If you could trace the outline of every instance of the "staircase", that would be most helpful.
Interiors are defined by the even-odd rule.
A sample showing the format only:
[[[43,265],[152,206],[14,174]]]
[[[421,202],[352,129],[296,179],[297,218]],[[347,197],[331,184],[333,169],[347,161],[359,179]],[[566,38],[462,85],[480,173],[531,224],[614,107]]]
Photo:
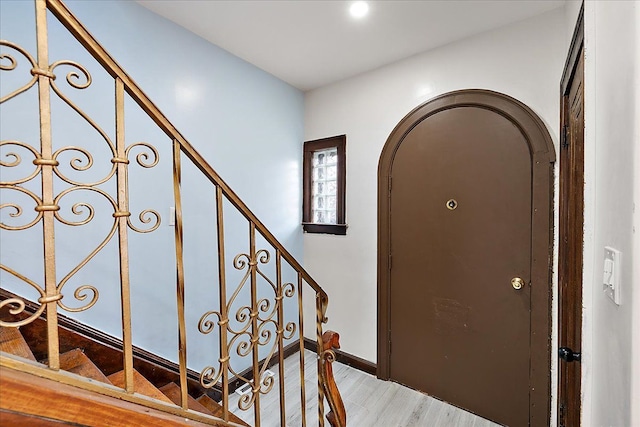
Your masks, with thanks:
[[[337,333],[323,331],[328,303],[327,294],[67,8],[61,0],[35,0],[35,53],[11,40],[0,40],[0,107],[19,119],[3,121],[0,140],[1,240],[11,250],[0,252],[0,425],[10,425],[219,426],[278,426],[316,424],[323,427],[326,419],[334,427],[346,427],[346,414],[330,367],[339,346]],[[162,307],[158,318],[137,319],[134,330],[132,316],[150,310],[135,305],[159,300],[160,283],[150,283],[133,273],[136,268],[151,272],[165,266],[153,259],[149,265],[134,264],[132,237],[160,233],[161,209],[144,208],[133,212],[131,192],[137,181],[145,188],[157,187],[160,181],[140,176],[166,159],[171,182],[173,235],[171,244],[164,238],[142,243],[143,248],[168,250],[175,263],[172,273],[159,278],[169,282],[171,294],[152,308]],[[112,97],[100,105],[116,106],[111,131],[105,131],[83,108],[83,97],[72,94],[94,89],[91,68],[67,58],[49,59],[48,20],[55,19],[78,41],[113,85]],[[195,197],[210,201],[209,211],[196,211],[214,230],[211,247],[189,252],[194,237],[185,232],[189,187],[182,189],[182,180],[196,174],[209,188]],[[165,147],[129,140],[127,115],[133,107],[170,141]],[[156,333],[156,338],[177,337],[168,359],[136,345],[139,331]],[[118,333],[93,329],[75,318],[95,315],[90,323],[116,312]],[[36,106],[37,124],[27,131],[39,134],[40,145],[22,136],[21,121],[29,106]],[[315,331],[317,364],[310,368],[304,364],[305,317],[308,332]],[[193,275],[189,268],[204,261],[188,262],[187,251],[214,266],[216,278]],[[93,245],[91,226],[106,227],[107,235]],[[247,236],[240,244],[230,241],[239,225]],[[24,242],[37,243],[39,247],[24,254]],[[107,251],[116,261],[97,261]],[[244,391],[238,398],[231,397],[237,387]],[[93,168],[98,164],[107,171],[105,175]],[[193,302],[185,295],[203,295]],[[83,129],[94,137],[78,136]],[[267,376],[269,366],[278,372]]]
[[[41,422],[44,417],[59,426],[60,413],[56,412],[49,417],[38,416],[37,406],[31,404],[24,408],[24,400],[21,392],[29,380],[3,369],[0,385],[3,391],[3,406],[0,412],[0,422],[4,425],[10,425],[9,421],[19,421],[21,425],[29,425],[36,416]],[[122,388],[124,384],[124,369],[105,377],[102,370],[80,349],[74,349],[60,354],[60,369],[67,372],[89,379]],[[172,381],[158,388],[134,369],[134,392],[171,405],[180,405],[180,388]],[[0,328],[0,351],[33,361],[37,361],[32,351],[19,330],[15,328]],[[188,406],[190,410],[220,418],[222,414],[222,406],[205,393],[197,398],[188,397]],[[37,385],[37,393],[43,395],[49,387],[51,395],[47,397],[46,406],[55,408],[59,405],[69,406],[69,399],[65,398],[55,391],[59,384],[38,380],[32,382]],[[64,421],[70,424],[75,423],[83,425],[111,425],[103,415],[99,417],[92,411],[79,411],[73,415],[67,415]],[[249,426],[244,421],[230,413],[229,421],[242,426]],[[144,418],[144,422],[151,425],[157,422],[151,420],[152,414]],[[127,421],[117,418],[113,421],[119,425],[128,425]],[[118,401],[114,401],[110,405],[114,407],[120,406]],[[42,360],[42,364],[47,364],[47,360]],[[92,402],[88,399],[92,408]]]
[[[83,334],[73,329],[81,329],[95,333],[91,329],[65,317],[61,317],[62,323],[68,327],[60,327],[61,347],[64,351],[59,356],[60,370],[87,379],[121,388],[125,387],[125,372],[121,367],[122,351]],[[32,417],[48,418],[59,424],[59,412],[47,417],[43,417],[39,407],[32,404],[25,405],[22,389],[25,383],[33,382],[40,391],[50,389],[51,394],[46,401],[46,406],[56,408],[50,401],[59,400],[58,405],[68,406],[68,399],[55,392],[60,384],[43,380],[26,379],[0,366],[0,388],[3,392],[0,408],[0,425],[11,425],[8,421],[20,419],[23,425],[33,422]],[[138,359],[136,365],[145,375],[133,368],[133,392],[170,405],[180,405],[181,393],[180,387],[173,381],[179,381],[177,370],[165,367],[169,362],[163,361],[162,365],[157,362]],[[46,334],[46,324],[45,319],[40,318],[20,328],[0,327],[0,351],[27,361],[38,362],[43,365],[48,365],[48,360],[35,357],[46,355],[46,342],[42,341]],[[223,418],[223,407],[216,399],[221,395],[200,387],[194,380],[189,384],[188,409],[217,418]],[[84,425],[111,425],[103,419],[97,418],[93,412],[80,411],[67,415],[64,421]],[[250,426],[244,421],[230,412],[227,420],[235,425]],[[7,322],[12,316],[8,311],[9,305],[0,310],[0,319]],[[5,301],[16,296],[4,291],[0,291],[0,300]],[[33,312],[36,304],[28,301],[29,309]],[[117,425],[128,425],[121,419],[117,419]],[[150,421],[151,414],[144,421],[150,425],[155,423]],[[119,406],[120,402],[114,400],[110,405]],[[132,421],[130,425],[138,425]]]

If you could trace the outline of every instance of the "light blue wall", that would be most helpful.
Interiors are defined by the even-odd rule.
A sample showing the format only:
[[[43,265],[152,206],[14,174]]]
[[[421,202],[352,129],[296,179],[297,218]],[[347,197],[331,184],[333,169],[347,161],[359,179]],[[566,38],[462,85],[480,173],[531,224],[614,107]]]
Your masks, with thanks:
[[[181,132],[222,176],[267,226],[271,228],[295,255],[301,253],[300,215],[301,179],[300,165],[303,130],[303,94],[295,88],[131,1],[68,1],[71,10]]]
[[[200,153],[209,162],[295,257],[302,260],[301,203],[301,143],[303,136],[303,94],[296,89],[131,1],[68,1],[69,8]],[[174,228],[168,225],[169,207],[174,205],[171,175],[171,151],[169,139],[128,99],[126,103],[126,145],[145,140],[157,147],[161,159],[157,167],[148,170],[137,165],[134,160],[139,151],[132,150],[130,170],[132,223],[144,229],[136,217],[144,209],[156,209],[163,220],[157,231],[147,234],[130,232],[134,343],[176,361],[175,282]],[[217,308],[217,271],[214,199],[214,189],[183,156],[183,189],[187,315],[190,367],[197,370],[214,362],[217,351],[217,335],[202,336],[195,330],[199,317],[208,310]],[[50,62],[68,58],[87,66],[94,80],[87,90],[71,89],[63,77],[74,68],[57,67],[55,84],[102,128],[109,139],[115,141],[113,81],[50,14]],[[119,284],[117,267],[117,241],[114,237],[99,254],[67,282],[64,302],[75,308],[83,304],[73,300],[72,292],[81,285],[92,284],[101,294],[96,305],[84,313],[64,313],[120,337]],[[89,191],[76,191],[60,201],[62,217],[76,221],[87,216],[73,214],[70,209],[76,202],[88,202],[101,211],[88,226],[75,227],[56,224],[57,266],[58,281],[94,249],[110,231],[112,210],[106,198]],[[53,150],[74,144],[88,148],[96,164],[86,172],[73,171],[68,165],[73,157],[84,157],[75,151],[60,155],[60,169],[83,183],[109,174],[111,154],[104,139],[69,107],[52,94]],[[1,230],[0,254],[3,263],[42,283],[41,226],[22,232]],[[37,119],[37,87],[0,106],[1,140],[17,139],[38,146]],[[4,1],[0,2],[0,38],[19,43],[35,56],[33,4],[29,1]],[[248,251],[248,226],[228,205],[225,209],[228,263],[238,253]],[[0,72],[0,89],[3,96],[30,78],[25,59],[3,47],[2,53],[12,53],[21,64],[14,72]],[[23,156],[23,164],[15,168],[3,168],[1,180],[6,182],[34,169],[28,151],[4,145],[1,156],[13,150]],[[24,215],[11,219],[9,207],[1,212],[2,223],[24,224],[34,218],[33,203],[23,196]],[[2,288],[37,298],[24,283],[5,273],[1,274]],[[245,274],[228,266],[228,285],[233,290]],[[0,190],[0,203],[9,203],[20,196],[17,191]],[[115,196],[114,178],[99,187]],[[232,313],[247,301],[248,294],[242,291]],[[39,195],[37,180],[23,185]],[[294,307],[287,306],[287,317],[298,318]],[[296,280],[291,270],[285,268],[285,280]],[[274,273],[273,258],[264,272]],[[69,186],[58,181],[56,193]],[[258,248],[271,249],[259,240]],[[269,346],[260,350],[264,357]]]

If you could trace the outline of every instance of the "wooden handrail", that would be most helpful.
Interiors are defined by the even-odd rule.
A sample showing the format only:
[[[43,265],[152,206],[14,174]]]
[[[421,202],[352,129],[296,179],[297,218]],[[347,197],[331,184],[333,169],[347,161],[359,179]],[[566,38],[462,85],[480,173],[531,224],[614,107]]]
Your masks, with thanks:
[[[346,412],[343,401],[333,375],[332,364],[335,360],[335,354],[334,349],[340,349],[339,338],[339,333],[332,331],[326,331],[322,336],[322,353],[320,357],[322,367],[321,372],[322,382],[325,396],[329,403],[331,410],[326,417],[332,427],[346,427]]]
[[[221,427],[232,425],[221,420],[217,421],[196,412],[192,413],[196,419],[187,419],[182,415],[167,411],[172,405],[165,403],[157,409],[90,390],[80,389],[53,379],[44,378],[19,370],[13,369],[0,365],[0,387],[2,391],[2,399],[0,403],[0,419],[4,425],[37,425],[41,426],[76,425],[109,425],[130,426],[151,425],[159,427],[198,427],[217,426]],[[138,400],[145,400],[142,396]]]

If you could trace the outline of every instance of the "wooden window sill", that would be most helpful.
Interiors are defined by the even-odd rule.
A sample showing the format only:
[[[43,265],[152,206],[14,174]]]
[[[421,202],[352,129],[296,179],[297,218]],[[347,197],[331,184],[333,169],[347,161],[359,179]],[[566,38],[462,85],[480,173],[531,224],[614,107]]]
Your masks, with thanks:
[[[323,234],[346,235],[346,231],[349,225],[345,224],[327,224],[307,223],[303,223],[303,230],[308,233]]]

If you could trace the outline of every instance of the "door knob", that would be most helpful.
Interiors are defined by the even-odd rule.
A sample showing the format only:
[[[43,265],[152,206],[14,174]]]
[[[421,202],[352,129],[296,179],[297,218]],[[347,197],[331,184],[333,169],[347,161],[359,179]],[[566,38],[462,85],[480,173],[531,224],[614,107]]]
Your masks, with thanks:
[[[571,349],[567,347],[561,347],[558,349],[558,353],[559,357],[567,362],[571,362],[576,361],[581,362],[581,353],[579,352],[575,352]]]
[[[523,288],[525,284],[524,280],[522,278],[516,277],[512,279],[511,280],[512,287],[516,290],[519,290]]]

